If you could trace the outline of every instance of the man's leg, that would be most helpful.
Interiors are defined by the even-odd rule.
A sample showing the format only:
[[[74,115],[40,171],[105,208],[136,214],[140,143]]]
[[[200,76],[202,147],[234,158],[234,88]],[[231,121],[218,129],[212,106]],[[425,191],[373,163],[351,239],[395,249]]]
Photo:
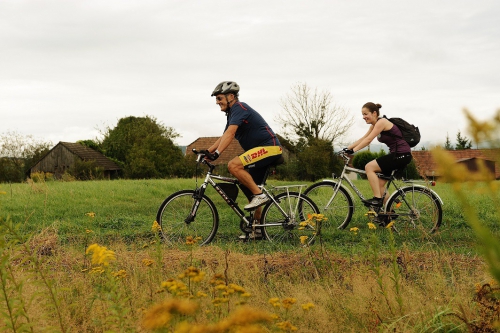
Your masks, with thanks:
[[[235,177],[239,180],[241,184],[248,188],[253,195],[262,193],[260,189],[257,185],[248,171],[244,169],[244,167],[239,157],[234,157],[228,164],[228,171]]]

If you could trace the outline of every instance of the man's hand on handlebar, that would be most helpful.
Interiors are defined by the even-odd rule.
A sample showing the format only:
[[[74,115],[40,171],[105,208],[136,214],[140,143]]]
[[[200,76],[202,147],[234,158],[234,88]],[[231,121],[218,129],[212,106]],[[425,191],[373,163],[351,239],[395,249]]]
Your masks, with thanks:
[[[217,152],[211,153],[207,150],[201,150],[200,153],[204,154],[207,159],[213,161],[215,161],[219,156],[219,154]]]
[[[355,154],[354,153],[353,149],[345,148],[344,147],[342,151],[346,154],[350,154],[349,155]]]

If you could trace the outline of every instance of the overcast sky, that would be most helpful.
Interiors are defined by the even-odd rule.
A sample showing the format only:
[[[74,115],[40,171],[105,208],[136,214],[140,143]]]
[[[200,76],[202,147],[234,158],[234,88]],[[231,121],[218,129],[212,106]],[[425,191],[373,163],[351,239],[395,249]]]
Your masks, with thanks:
[[[114,127],[121,117],[151,115],[182,135],[175,143],[185,146],[201,136],[221,135],[226,120],[209,94],[221,80],[234,80],[241,85],[240,98],[262,114],[277,133],[281,131],[274,118],[280,110],[279,100],[287,94],[294,83],[303,82],[314,88],[331,92],[336,103],[348,109],[356,119],[347,139],[354,141],[369,129],[361,117],[361,106],[368,101],[383,104],[382,114],[404,118],[420,127],[424,144],[443,143],[448,133],[453,142],[458,130],[467,133],[462,108],[467,107],[481,119],[490,118],[500,105],[500,0],[341,1],[255,0],[248,1],[130,0],[0,0],[0,133],[14,131],[52,142],[95,139],[106,126]]]

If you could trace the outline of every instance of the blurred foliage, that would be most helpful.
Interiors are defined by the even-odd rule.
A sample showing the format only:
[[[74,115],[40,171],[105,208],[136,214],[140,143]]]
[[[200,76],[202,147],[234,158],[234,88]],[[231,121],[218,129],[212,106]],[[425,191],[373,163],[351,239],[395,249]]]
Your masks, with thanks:
[[[467,169],[464,164],[457,163],[452,155],[448,152],[439,148],[432,150],[433,157],[437,164],[438,168],[437,173],[442,175],[442,180],[446,182],[452,183],[454,191],[458,200],[464,211],[465,216],[474,233],[478,239],[478,244],[485,259],[488,264],[491,274],[499,284],[500,282],[500,239],[487,227],[487,223],[479,217],[478,208],[469,201],[471,191],[486,191],[493,201],[493,206],[496,211],[494,219],[500,223],[500,199],[498,195],[498,190],[499,182],[495,180],[491,173],[482,160],[478,159],[478,170],[474,172]],[[496,115],[493,119],[485,121],[480,121],[475,118],[471,112],[464,110],[469,123],[468,131],[472,134],[475,143],[480,144],[488,143],[491,148],[500,148],[500,110],[498,110]],[[496,164],[500,163],[500,150],[498,150],[495,159]]]
[[[30,168],[44,156],[50,149],[52,143],[36,139],[30,135],[25,135],[15,132],[8,132],[0,135],[0,182],[21,182],[25,180]]]

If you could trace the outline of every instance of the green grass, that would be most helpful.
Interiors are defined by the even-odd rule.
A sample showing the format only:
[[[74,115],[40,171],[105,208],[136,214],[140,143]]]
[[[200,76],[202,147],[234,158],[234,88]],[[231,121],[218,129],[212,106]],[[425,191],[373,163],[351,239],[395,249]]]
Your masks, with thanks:
[[[160,204],[169,194],[181,189],[195,189],[195,179],[172,179],[168,180],[130,180],[67,182],[52,181],[44,183],[0,184],[0,191],[7,192],[0,197],[1,216],[9,216],[19,227],[22,233],[37,233],[46,228],[56,228],[62,243],[80,243],[86,234],[86,230],[91,230],[95,239],[105,244],[111,240],[123,240],[127,242],[141,242],[151,237],[151,227]],[[396,241],[399,247],[404,244],[411,249],[424,250],[440,248],[449,251],[465,254],[475,252],[476,243],[471,230],[465,220],[463,212],[458,204],[450,185],[439,183],[434,189],[444,201],[444,210],[442,227],[438,233],[433,235],[424,235],[418,232],[412,234],[396,235]],[[283,250],[280,244],[270,244],[266,242],[260,242],[253,244],[243,244],[235,240],[239,234],[239,218],[222,201],[213,189],[209,188],[206,194],[216,202],[220,217],[220,225],[214,244],[224,247],[241,249],[245,252],[250,251],[260,252],[272,249]],[[363,250],[365,246],[363,233],[368,233],[366,211],[357,197],[355,216],[346,230],[331,230],[323,240],[325,247],[339,253],[352,254]],[[499,228],[498,219],[492,206],[492,200],[486,195],[471,191],[470,200],[478,209],[479,217],[488,224],[487,226],[497,234]],[[366,196],[371,195],[367,181],[359,180],[354,182]],[[376,231],[383,243],[387,241],[387,231],[382,229]],[[349,227],[357,227],[361,230],[357,235],[348,231]],[[240,192],[238,199],[240,206],[246,202],[244,195]],[[291,184],[289,182],[269,181],[269,185]],[[90,212],[96,213],[94,218],[87,216]]]

